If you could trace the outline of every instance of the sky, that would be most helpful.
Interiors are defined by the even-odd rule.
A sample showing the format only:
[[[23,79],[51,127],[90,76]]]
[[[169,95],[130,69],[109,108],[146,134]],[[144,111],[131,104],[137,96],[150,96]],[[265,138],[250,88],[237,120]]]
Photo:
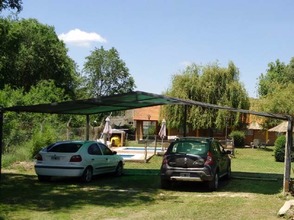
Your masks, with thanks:
[[[119,53],[120,58],[125,62],[130,74],[134,78],[136,86],[135,90],[153,93],[161,94],[171,87],[172,76],[183,72],[188,65],[193,63],[204,66],[217,62],[222,67],[226,67],[231,60],[236,65],[240,73],[240,82],[244,85],[249,97],[257,97],[257,89],[258,77],[266,71],[270,62],[274,62],[278,59],[287,65],[294,56],[294,1],[289,0],[170,0],[39,0],[23,0],[23,9],[18,18],[35,18],[41,23],[54,27],[59,38],[65,42],[68,49],[68,54],[78,65],[81,71],[86,58],[96,48],[103,47],[107,49],[114,47]]]

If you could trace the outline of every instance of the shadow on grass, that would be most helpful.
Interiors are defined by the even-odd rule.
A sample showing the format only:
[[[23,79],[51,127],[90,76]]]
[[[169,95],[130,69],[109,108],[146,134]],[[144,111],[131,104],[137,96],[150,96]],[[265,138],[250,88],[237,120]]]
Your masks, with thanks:
[[[154,201],[155,194],[157,194],[159,182],[158,177],[153,175],[145,176],[125,175],[121,177],[116,177],[109,175],[97,176],[91,183],[85,184],[76,179],[68,178],[64,179],[60,178],[55,178],[48,182],[42,183],[38,181],[36,175],[32,175],[9,173],[2,174],[0,184],[0,213],[26,209],[37,211],[48,211],[64,209],[77,209],[85,205],[96,205],[108,207],[120,207],[137,205],[149,203]]]
[[[75,209],[85,205],[96,205],[108,207],[119,207],[134,206],[142,204],[154,203],[160,190],[160,181],[159,170],[130,169],[126,169],[123,177],[114,177],[110,175],[97,176],[91,183],[85,184],[81,183],[76,179],[68,178],[64,179],[60,178],[56,178],[49,182],[40,183],[35,175],[22,174],[16,173],[6,173],[2,174],[0,182],[0,212],[9,212],[26,209],[27,210],[41,211]],[[220,180],[220,187],[218,191],[223,192],[238,192],[264,194],[276,194],[282,191],[282,175],[274,174],[262,174],[239,172],[234,172],[232,180]],[[200,192],[207,192],[208,190],[206,183],[193,183],[177,183],[172,187],[172,191]]]
[[[282,179],[284,175],[276,174],[253,173],[241,172],[232,172],[232,179],[221,178],[219,182],[219,187],[218,192],[239,193],[251,193],[271,195],[277,194],[282,191],[283,183]],[[206,182],[179,182],[174,184],[173,182],[171,190],[175,191],[196,192],[208,192],[210,191]]]
[[[261,173],[239,172],[233,172],[231,181],[228,182],[226,186],[227,190],[233,192],[244,192],[262,194],[276,194],[282,192],[283,186],[283,175],[281,174],[267,173]]]

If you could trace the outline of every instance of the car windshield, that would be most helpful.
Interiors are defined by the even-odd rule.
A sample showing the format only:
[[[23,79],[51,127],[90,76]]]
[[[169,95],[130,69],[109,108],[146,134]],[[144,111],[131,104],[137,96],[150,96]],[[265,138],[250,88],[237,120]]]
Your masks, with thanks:
[[[81,143],[62,143],[60,144],[60,143],[58,144],[49,146],[47,149],[47,152],[52,152],[69,153],[73,153],[77,152],[82,145]]]
[[[208,150],[208,142],[204,141],[182,141],[178,142],[175,142],[172,147],[171,150],[172,153],[187,154],[206,154]]]

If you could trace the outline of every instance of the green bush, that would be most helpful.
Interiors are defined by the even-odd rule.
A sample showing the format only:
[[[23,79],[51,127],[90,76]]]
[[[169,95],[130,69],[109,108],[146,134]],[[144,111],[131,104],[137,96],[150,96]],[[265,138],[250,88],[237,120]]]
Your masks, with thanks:
[[[241,131],[232,131],[229,136],[231,138],[234,140],[234,146],[237,147],[244,147],[245,145],[245,133]]]
[[[278,162],[284,162],[285,150],[286,138],[283,134],[283,136],[279,136],[276,140],[274,144],[275,147],[274,152],[275,160]]]
[[[55,142],[56,141],[56,137],[55,132],[53,128],[47,126],[43,131],[35,132],[32,138],[31,149],[31,156],[34,157],[42,148],[47,146]]]

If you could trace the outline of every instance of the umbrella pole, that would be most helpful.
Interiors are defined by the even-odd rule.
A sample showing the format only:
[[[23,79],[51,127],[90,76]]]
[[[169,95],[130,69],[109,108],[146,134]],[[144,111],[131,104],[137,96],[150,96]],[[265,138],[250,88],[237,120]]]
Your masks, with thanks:
[[[107,145],[107,134],[103,134],[103,140],[105,145]]]

